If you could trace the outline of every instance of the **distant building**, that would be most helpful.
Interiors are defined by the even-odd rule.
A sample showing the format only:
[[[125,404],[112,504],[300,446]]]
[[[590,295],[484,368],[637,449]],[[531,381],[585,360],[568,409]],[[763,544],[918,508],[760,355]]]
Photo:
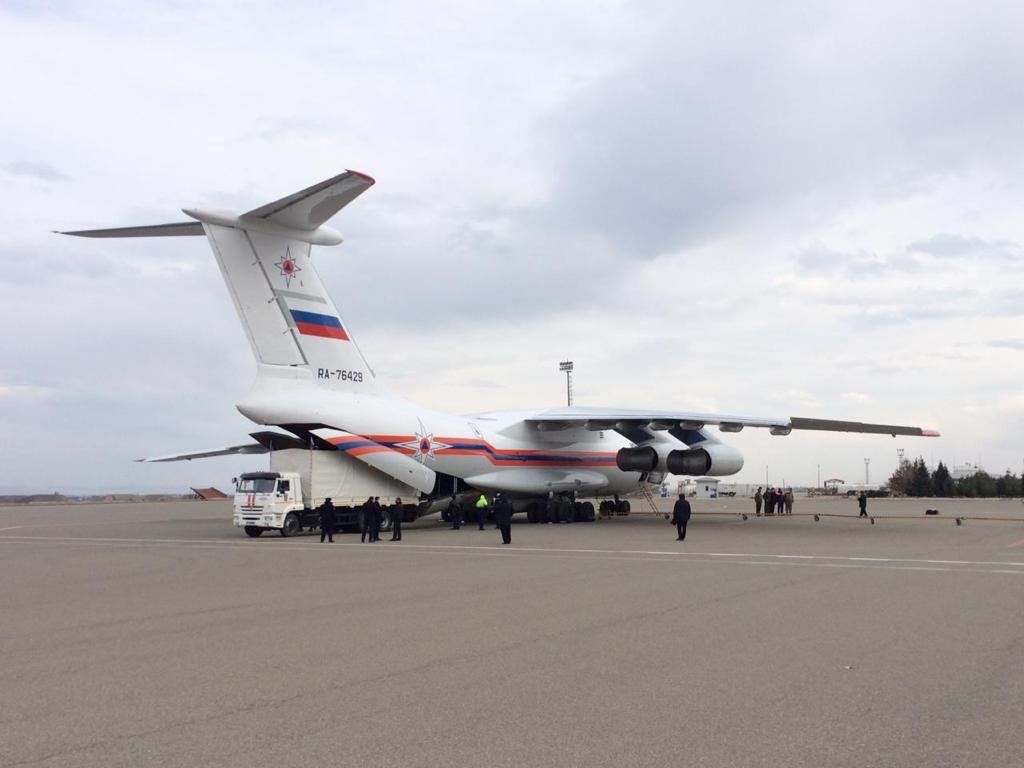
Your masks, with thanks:
[[[211,487],[212,488],[191,488],[191,490],[198,500],[206,501],[223,500],[229,498],[226,494],[215,488]]]
[[[963,463],[965,464],[955,465],[950,469],[950,475],[953,480],[961,480],[985,471],[977,465],[969,463]]]
[[[697,478],[694,482],[695,486],[695,496],[699,498],[705,498],[714,499],[718,498],[718,490],[720,481],[716,478],[710,477]]]

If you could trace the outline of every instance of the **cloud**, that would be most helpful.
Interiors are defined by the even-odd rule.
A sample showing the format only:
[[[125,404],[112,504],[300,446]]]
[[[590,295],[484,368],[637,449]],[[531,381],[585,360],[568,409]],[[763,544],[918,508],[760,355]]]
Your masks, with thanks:
[[[6,384],[0,383],[0,400],[29,400],[48,396],[53,394],[53,390],[47,387],[32,385],[26,385]]]
[[[808,408],[825,417],[930,424],[951,436],[920,449],[1006,461],[1017,448],[998,424],[958,418],[958,403],[996,403],[1024,377],[1006,329],[1021,312],[1019,227],[1024,58],[1014,32],[1024,24],[1024,8],[952,2],[933,14],[914,4],[604,3],[526,1],[492,8],[457,2],[354,4],[332,9],[328,25],[322,3],[295,2],[283,17],[274,3],[157,6],[73,1],[0,13],[1,63],[20,74],[2,85],[19,118],[0,125],[8,184],[1,189],[0,303],[8,332],[0,339],[1,380],[21,389],[0,397],[5,432],[20,438],[1,458],[12,474],[50,490],[54,474],[77,485],[218,484],[239,469],[218,461],[163,467],[131,465],[135,456],[235,443],[254,428],[232,409],[253,378],[253,358],[212,256],[202,239],[87,241],[53,236],[49,230],[174,221],[185,204],[248,210],[353,166],[379,183],[333,221],[346,238],[343,247],[315,251],[317,267],[364,352],[396,389],[426,405],[459,412],[562,403],[565,383],[556,362],[575,359],[577,400],[589,403],[774,414]],[[896,462],[890,442],[819,435],[760,441],[745,431],[739,438],[757,478],[762,456],[791,480],[823,460],[842,477]],[[338,46],[337,29],[361,30]]]
[[[1024,351],[1024,338],[1020,339],[1008,339],[994,340],[989,342],[989,346],[997,348],[1019,350]]]
[[[841,397],[846,400],[853,402],[864,403],[869,403],[873,401],[873,399],[870,395],[860,392],[850,392],[842,393]]]
[[[70,177],[48,164],[28,161],[17,161],[4,164],[3,169],[12,176],[26,177],[48,182],[61,181],[68,181]]]
[[[959,258],[969,256],[987,257],[1015,261],[1024,258],[1020,244],[1010,241],[988,241],[980,237],[949,234],[936,234],[926,239],[913,242],[907,246],[907,251],[927,254],[942,259]]]

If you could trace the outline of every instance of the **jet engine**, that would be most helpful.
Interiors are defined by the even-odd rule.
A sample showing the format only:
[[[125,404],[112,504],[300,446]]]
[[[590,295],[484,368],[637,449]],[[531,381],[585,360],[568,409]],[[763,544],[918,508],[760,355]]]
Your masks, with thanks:
[[[676,475],[693,476],[722,476],[736,474],[743,466],[743,456],[737,448],[719,443],[713,443],[700,448],[673,451],[668,454],[666,464],[669,472]]]
[[[621,448],[616,455],[616,464],[619,469],[625,472],[649,472],[655,469],[658,463],[658,452],[651,446],[632,448]]]

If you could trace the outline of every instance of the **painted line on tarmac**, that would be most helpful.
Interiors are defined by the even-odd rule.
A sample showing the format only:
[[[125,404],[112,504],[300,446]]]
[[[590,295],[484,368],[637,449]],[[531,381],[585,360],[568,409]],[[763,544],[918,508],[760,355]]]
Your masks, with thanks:
[[[11,526],[0,528],[0,531],[6,531],[10,530],[21,529],[25,527],[26,526],[17,525],[15,526]]]
[[[1022,539],[1009,545],[1008,544],[1008,548],[1017,548],[1024,547],[1024,539]]]
[[[1024,563],[992,562],[1003,568],[898,564],[890,559],[873,559],[811,556],[763,555],[736,553],[707,553],[651,552],[636,550],[549,549],[539,548],[510,548],[500,545],[473,546],[459,545],[406,545],[400,548],[382,547],[368,547],[363,544],[343,544],[339,547],[314,547],[295,542],[288,544],[273,545],[273,551],[331,552],[346,549],[370,555],[375,552],[399,553],[403,550],[414,553],[455,556],[469,554],[490,557],[546,557],[552,554],[568,554],[608,561],[697,565],[726,564],[740,566],[807,568],[842,570],[872,570],[944,573],[967,573],[1024,576],[1024,569],[1012,569],[1004,566],[1024,566]],[[199,550],[234,549],[247,546],[247,542],[197,540],[78,538],[0,536],[0,541],[18,542],[28,539],[36,543],[51,541],[56,543],[90,547],[152,548],[168,544],[183,544]],[[777,558],[772,560],[744,558]],[[909,559],[908,563],[924,562]],[[726,555],[731,559],[725,560],[721,555]]]
[[[1013,573],[1023,573],[1012,568],[1024,568],[1024,562],[1009,561],[937,560],[933,559],[889,558],[833,555],[807,555],[764,553],[719,552],[666,550],[623,550],[580,548],[511,547],[499,544],[479,545],[457,544],[417,544],[402,542],[399,547],[373,547],[363,542],[334,542],[336,550],[356,548],[360,551],[388,551],[415,550],[420,551],[480,553],[594,555],[622,557],[666,557],[671,560],[692,560],[700,558],[702,563],[725,559],[750,562],[750,558],[761,558],[760,564],[781,564],[791,561],[815,561],[819,564],[834,567],[834,562],[857,564],[863,563],[900,564],[904,568],[926,569],[937,565],[977,567],[999,567]],[[261,546],[260,542],[247,540],[235,541],[205,539],[104,537],[65,537],[15,534],[0,536],[0,542],[42,542],[125,545],[189,545],[208,548],[236,548]],[[261,544],[279,550],[310,550],[310,545],[316,543],[314,535],[291,540],[287,543]]]

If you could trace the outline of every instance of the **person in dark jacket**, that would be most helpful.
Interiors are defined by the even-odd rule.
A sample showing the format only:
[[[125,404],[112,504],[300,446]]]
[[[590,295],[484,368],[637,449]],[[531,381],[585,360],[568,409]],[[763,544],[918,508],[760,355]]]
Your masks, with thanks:
[[[320,542],[323,543],[325,538],[331,543],[333,543],[333,534],[335,526],[335,510],[330,497],[327,497],[323,503],[318,509],[320,530]]]
[[[756,516],[761,516],[762,502],[763,501],[762,488],[763,487],[759,486],[754,496],[755,508],[755,512]]]
[[[457,496],[453,495],[446,509],[449,521],[452,523],[452,528],[455,530],[459,530],[462,522],[462,508]]]
[[[402,535],[401,524],[404,516],[401,498],[396,498],[394,504],[391,508],[392,534],[391,541],[401,541]]]
[[[373,497],[369,497],[366,502],[362,505],[360,517],[361,535],[361,542],[364,543],[366,542],[371,529],[371,522],[373,515]]]
[[[507,495],[497,494],[494,507],[494,514],[497,525],[501,532],[503,544],[511,544],[511,520],[513,511],[511,503]]]
[[[858,497],[859,513],[859,517],[868,517],[867,510],[867,496],[865,491],[861,491]]]
[[[559,506],[553,492],[549,492],[548,498],[545,503],[545,523],[558,523],[558,510]]]
[[[373,498],[370,532],[370,539],[371,543],[380,541],[379,535],[383,517],[383,508],[380,503],[380,497],[378,496]]]
[[[686,539],[686,531],[688,522],[691,516],[691,506],[684,494],[679,494],[679,498],[675,503],[673,510],[672,522],[676,525],[677,531],[677,540],[681,541]]]

